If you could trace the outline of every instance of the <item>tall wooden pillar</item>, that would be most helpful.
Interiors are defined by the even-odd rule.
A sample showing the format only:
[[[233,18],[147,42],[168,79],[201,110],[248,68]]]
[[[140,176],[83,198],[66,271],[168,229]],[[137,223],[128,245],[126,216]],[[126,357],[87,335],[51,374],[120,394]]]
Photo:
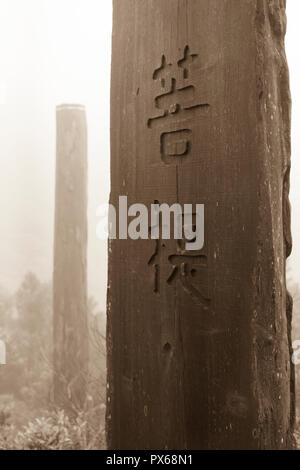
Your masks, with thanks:
[[[54,397],[57,404],[66,407],[74,406],[79,408],[84,404],[88,365],[87,295],[87,127],[85,110],[83,106],[75,105],[62,105],[57,107],[57,143],[56,176],[55,230],[53,287],[54,333]]]
[[[114,449],[284,449],[291,446],[294,411],[293,386],[290,359],[290,302],[286,292],[285,265],[291,246],[288,193],[290,162],[290,101],[288,72],[284,48],[286,21],[284,0],[115,0],[112,63],[111,126],[111,203],[118,207],[118,195],[128,195],[128,204],[136,203],[201,204],[205,204],[205,247],[191,258],[176,241],[134,240],[112,240],[110,244],[108,306],[108,395],[107,430],[109,447]]]

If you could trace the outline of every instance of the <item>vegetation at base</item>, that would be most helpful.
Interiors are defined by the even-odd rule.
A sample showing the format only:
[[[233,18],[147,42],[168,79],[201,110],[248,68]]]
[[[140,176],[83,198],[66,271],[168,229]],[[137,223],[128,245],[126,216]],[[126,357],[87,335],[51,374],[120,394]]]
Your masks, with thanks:
[[[6,343],[7,351],[6,366],[0,366],[0,450],[85,450],[105,448],[105,433],[104,429],[106,377],[105,348],[105,316],[96,310],[97,306],[93,299],[89,300],[88,306],[89,329],[89,373],[85,379],[87,384],[87,394],[83,409],[79,409],[72,401],[72,394],[70,393],[68,406],[64,409],[57,408],[53,402],[53,376],[55,372],[52,367],[52,291],[51,284],[43,283],[32,273],[27,273],[17,293],[11,294],[0,288],[0,339]]]

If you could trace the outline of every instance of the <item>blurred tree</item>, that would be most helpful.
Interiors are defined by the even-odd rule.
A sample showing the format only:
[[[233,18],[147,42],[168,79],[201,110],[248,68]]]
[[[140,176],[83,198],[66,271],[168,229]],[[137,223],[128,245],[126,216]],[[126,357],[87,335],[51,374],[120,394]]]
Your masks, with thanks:
[[[35,406],[39,403],[44,403],[48,401],[51,375],[50,362],[52,347],[52,337],[51,333],[52,325],[52,289],[51,284],[42,283],[33,273],[27,273],[20,287],[14,296],[0,295],[0,320],[4,339],[7,346],[7,365],[0,370],[0,393],[9,393],[28,402]]]
[[[14,322],[15,318],[13,296],[6,291],[3,287],[0,287],[0,329],[8,326],[8,323]]]
[[[51,328],[52,313],[51,304],[51,287],[47,284],[42,284],[33,273],[28,273],[25,277],[16,295],[16,304],[19,320],[19,325],[26,331],[33,335],[35,334],[44,336],[45,334],[49,335],[49,331]]]

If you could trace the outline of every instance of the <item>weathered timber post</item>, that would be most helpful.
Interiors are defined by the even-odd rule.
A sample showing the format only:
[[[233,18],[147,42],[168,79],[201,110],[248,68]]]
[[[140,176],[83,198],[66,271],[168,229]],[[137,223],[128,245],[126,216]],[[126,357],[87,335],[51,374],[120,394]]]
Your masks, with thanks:
[[[57,107],[57,145],[56,178],[55,230],[54,253],[53,295],[54,327],[54,398],[56,403],[67,408],[72,406],[80,407],[84,404],[88,366],[87,295],[87,127],[85,110],[83,106],[75,105],[62,105]]]
[[[110,246],[108,300],[108,393],[107,428],[108,444],[111,449],[287,449],[293,444],[294,396],[290,352],[291,301],[286,291],[285,271],[286,259],[291,250],[289,205],[290,137],[290,101],[288,71],[284,48],[286,21],[284,0],[208,0],[115,0],[112,61],[111,134],[111,203],[118,207],[118,195],[128,195],[128,203],[154,203],[205,204],[205,245],[202,251],[191,258],[176,241],[134,240],[111,240]]]

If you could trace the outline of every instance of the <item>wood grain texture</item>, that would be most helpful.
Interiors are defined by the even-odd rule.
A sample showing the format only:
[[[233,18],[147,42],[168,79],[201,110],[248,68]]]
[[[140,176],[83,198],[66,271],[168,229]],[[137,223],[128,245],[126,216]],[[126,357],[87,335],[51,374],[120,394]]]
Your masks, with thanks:
[[[170,276],[179,250],[176,240],[157,245],[155,241],[111,240],[109,249],[108,322],[108,365],[107,432],[109,449],[283,449],[291,446],[294,409],[292,375],[290,360],[290,332],[291,310],[285,282],[285,261],[291,250],[289,203],[290,135],[290,97],[284,43],[286,22],[284,1],[250,0],[115,0],[112,63],[111,120],[111,201],[117,208],[119,195],[127,195],[129,204],[137,202],[150,206],[152,202],[205,204],[205,245],[194,268],[195,277]]]

